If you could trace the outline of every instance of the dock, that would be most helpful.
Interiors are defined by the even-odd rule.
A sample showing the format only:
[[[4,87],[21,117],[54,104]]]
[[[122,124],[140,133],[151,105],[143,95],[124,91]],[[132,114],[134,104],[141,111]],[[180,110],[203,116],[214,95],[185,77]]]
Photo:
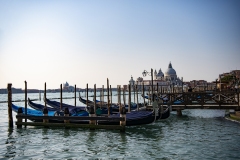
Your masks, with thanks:
[[[46,107],[46,101],[45,103],[45,107],[43,111],[43,116],[36,116],[24,114],[23,113],[23,108],[19,108],[16,116],[17,122],[16,120],[15,124],[18,128],[22,128],[23,124],[25,126],[32,126],[53,127],[74,128],[85,128],[93,130],[98,129],[116,130],[120,130],[120,132],[125,132],[126,120],[126,112],[121,106],[119,110],[120,116],[121,117],[109,117],[109,114],[104,116],[96,116],[96,103],[94,106],[90,106],[89,115],[90,116],[69,116],[69,112],[68,108],[65,108],[64,112],[64,116],[48,116],[48,111]],[[13,128],[12,106],[12,93],[11,88],[12,84],[10,82],[7,86],[8,96],[8,117],[9,127]],[[119,125],[100,124],[98,123],[103,121],[106,122],[110,121],[111,122],[119,122]],[[27,113],[27,93],[25,92],[25,111],[24,113]],[[45,89],[44,96],[46,99],[46,82],[45,85]],[[27,90],[27,84],[25,80],[25,90],[26,92]],[[95,89],[94,95],[96,96],[96,86]],[[62,104],[62,93],[60,98]],[[27,122],[27,119],[33,121],[31,122]],[[76,105],[76,99],[75,101],[75,107]],[[61,86],[60,85],[62,91],[62,84]],[[23,121],[25,118],[25,122]]]

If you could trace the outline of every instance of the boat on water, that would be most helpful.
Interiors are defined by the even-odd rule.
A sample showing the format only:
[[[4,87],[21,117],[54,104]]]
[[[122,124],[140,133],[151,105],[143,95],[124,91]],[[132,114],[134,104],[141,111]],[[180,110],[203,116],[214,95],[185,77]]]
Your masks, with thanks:
[[[46,99],[44,99],[47,105],[51,106],[51,107],[56,109],[59,110],[60,110],[60,107],[61,103],[57,101],[51,100],[50,101],[47,97]],[[64,110],[66,108],[70,109],[78,107],[77,108],[85,109],[87,107],[83,106],[75,106],[63,103],[62,104],[61,110]]]
[[[126,126],[139,125],[144,124],[148,124],[153,122],[156,120],[157,120],[162,116],[158,113],[156,114],[152,111],[131,111],[130,113],[126,113]],[[82,110],[82,108],[80,107],[70,107],[69,110],[70,116],[89,116],[89,114],[88,110]],[[117,125],[120,123],[112,120],[98,120],[97,122],[98,124],[111,125]],[[39,111],[41,114],[39,115],[42,115],[41,109],[41,108],[45,107],[44,106],[40,104],[36,104],[29,99],[29,101],[33,107],[34,104],[36,109],[36,107],[39,107],[38,113]],[[111,114],[109,117],[111,118],[120,117],[120,114],[118,113],[116,114]],[[85,121],[81,120],[82,121],[72,121],[70,122],[77,123],[89,123],[89,121]],[[56,109],[56,113],[54,114],[55,116],[58,111]]]
[[[158,115],[157,119],[165,119],[169,117],[170,115],[171,109],[169,107],[165,107],[162,112],[159,109],[158,111]],[[114,111],[117,115],[119,111],[119,106],[115,105],[112,105],[111,107],[112,111]],[[87,101],[88,100],[86,100],[80,96],[79,97],[80,102],[84,103],[85,105]],[[142,106],[140,108],[139,106],[139,111],[146,111],[146,107]],[[94,104],[94,102],[89,100],[88,101],[88,105],[90,106]],[[137,110],[134,106],[134,108],[131,108],[131,111],[130,114],[132,111],[137,112]],[[104,104],[103,109],[104,107],[107,108],[106,104],[105,106]],[[129,108],[125,107],[126,110]]]
[[[132,126],[139,125],[148,124],[152,123],[160,118],[160,117],[158,114],[156,117],[153,111],[132,111],[128,113],[127,111],[126,116],[126,126]],[[109,120],[106,120],[102,121],[98,121],[98,124],[109,125],[116,125],[120,123],[118,122]],[[120,116],[119,112],[118,114],[113,114],[108,117],[116,118],[114,117],[120,117]]]
[[[88,104],[88,106],[94,106],[94,101],[88,100],[85,99],[80,96],[82,95],[79,95],[79,101],[86,105]],[[107,102],[103,102],[98,100],[95,100],[97,108],[108,108],[108,104]],[[110,107],[113,113],[114,112],[119,112],[119,105],[115,103],[112,103]],[[133,103],[131,103],[131,110],[135,110],[137,108],[137,104]],[[125,105],[125,109],[128,110],[128,105]]]
[[[45,106],[44,106],[40,104],[34,103],[29,97],[28,100],[28,105],[32,108],[36,110],[43,111],[43,110]],[[48,111],[59,111],[59,109],[54,108],[50,107],[46,107]]]
[[[21,107],[22,108],[23,114],[31,115],[32,116],[43,116],[43,111],[41,110],[39,110],[27,108],[27,112],[25,113],[25,108],[23,107],[18,106],[12,103],[12,110],[16,113],[18,113],[18,111]],[[56,115],[56,111],[48,111],[48,115],[50,116],[54,116]],[[35,122],[42,122],[42,120],[28,119]],[[50,120],[50,122],[58,122],[60,121]]]
[[[86,111],[86,107],[77,107],[66,104],[64,104],[64,106],[62,110],[60,110],[60,104],[59,102],[47,100],[50,103],[48,104],[53,104],[55,105],[51,105],[49,106],[54,106],[54,108],[52,107],[47,107],[47,110],[50,111],[54,111],[56,112],[55,115],[62,115],[62,116],[64,115],[63,110],[65,110],[65,108],[68,108],[69,112],[69,115],[72,116],[89,116],[89,114],[87,110]],[[40,104],[35,103],[30,100],[30,98],[28,98],[28,102],[29,106],[36,110],[42,111],[43,110],[45,106],[44,106]]]
[[[62,104],[62,110],[65,110],[63,109],[68,108],[70,112],[70,113],[76,111],[74,112],[86,111],[88,113],[87,111],[89,108],[85,106],[75,106],[63,103]],[[60,110],[60,104],[61,106],[60,102],[55,101],[51,100],[50,100],[46,98],[46,104],[52,107],[57,110]],[[107,108],[97,108],[96,113],[97,115],[108,114],[108,112]],[[86,116],[88,116],[87,114]]]

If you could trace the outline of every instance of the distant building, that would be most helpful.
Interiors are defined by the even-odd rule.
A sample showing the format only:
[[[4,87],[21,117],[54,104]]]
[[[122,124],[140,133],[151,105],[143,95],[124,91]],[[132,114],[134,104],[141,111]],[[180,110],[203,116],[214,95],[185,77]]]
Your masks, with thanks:
[[[69,85],[67,81],[66,83],[63,83],[63,92],[74,92],[75,88],[75,87]]]
[[[156,91],[156,86],[158,85],[160,87],[169,88],[174,87],[181,86],[183,82],[182,83],[182,79],[179,79],[177,76],[175,69],[173,69],[171,62],[170,62],[166,71],[165,70],[165,74],[162,72],[161,67],[157,73],[156,69],[153,74],[153,85]],[[132,88],[134,84],[138,86],[138,89],[141,89],[143,84],[144,84],[144,88],[147,89],[150,87],[151,89],[152,81],[150,77],[150,80],[143,80],[143,78],[142,77],[138,77],[136,81],[136,83],[133,79],[131,75],[131,78],[129,82]]]

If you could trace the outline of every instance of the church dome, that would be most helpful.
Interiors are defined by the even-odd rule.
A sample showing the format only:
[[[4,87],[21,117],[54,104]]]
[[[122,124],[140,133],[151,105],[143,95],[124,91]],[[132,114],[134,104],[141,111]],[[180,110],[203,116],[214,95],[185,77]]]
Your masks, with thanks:
[[[68,82],[64,83],[63,87],[64,86],[65,87],[69,87],[69,85]]]
[[[157,75],[157,77],[164,77],[164,75],[162,71],[161,72],[161,67]]]
[[[165,73],[165,76],[169,76],[176,75],[176,71],[172,68],[172,65],[170,61],[168,68]]]

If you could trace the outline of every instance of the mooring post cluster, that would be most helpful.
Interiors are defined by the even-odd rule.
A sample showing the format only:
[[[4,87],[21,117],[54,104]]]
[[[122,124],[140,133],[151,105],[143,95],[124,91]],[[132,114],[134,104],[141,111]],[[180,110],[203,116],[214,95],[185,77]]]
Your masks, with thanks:
[[[51,127],[66,127],[64,128],[76,127],[94,129],[117,129],[121,131],[125,131],[126,121],[126,119],[125,106],[122,112],[122,110],[119,118],[104,117],[102,116],[96,116],[96,83],[94,86],[94,103],[93,105],[88,103],[88,85],[87,83],[86,89],[87,105],[86,105],[89,109],[89,115],[87,118],[86,116],[80,117],[77,116],[73,117],[70,116],[70,113],[68,107],[64,108],[64,116],[59,115],[57,116],[49,116],[48,113],[47,105],[46,88],[46,83],[45,81],[44,88],[44,104],[43,115],[39,116],[27,115],[28,110],[27,107],[27,83],[25,80],[25,106],[24,111],[23,111],[22,107],[19,108],[16,116],[17,121],[16,122],[17,128],[21,128],[22,126],[23,125]],[[12,92],[11,85],[13,84],[8,84],[7,88],[8,90],[8,111],[9,127],[13,127],[12,108]],[[97,122],[100,121],[119,121],[119,125],[99,125]],[[108,110],[108,117],[110,114],[111,107],[110,105],[110,101],[112,104],[112,97],[111,98],[111,102],[109,97],[110,93],[109,88],[109,82],[107,78],[108,100],[107,106]],[[62,104],[62,83],[60,86],[60,111],[63,109]],[[83,121],[89,120],[89,124],[85,124],[71,123],[71,119],[73,122],[80,121],[78,120]],[[76,84],[75,87],[75,100],[74,104],[76,107]],[[27,122],[27,119],[31,119],[35,122]],[[25,122],[21,121],[25,118]],[[42,122],[38,121],[42,119]],[[53,122],[53,121],[58,121],[54,123]],[[111,84],[110,86],[110,91],[111,89]],[[64,123],[59,123],[62,121]],[[111,94],[112,96],[112,91],[111,90]],[[37,122],[34,121],[37,120]]]

